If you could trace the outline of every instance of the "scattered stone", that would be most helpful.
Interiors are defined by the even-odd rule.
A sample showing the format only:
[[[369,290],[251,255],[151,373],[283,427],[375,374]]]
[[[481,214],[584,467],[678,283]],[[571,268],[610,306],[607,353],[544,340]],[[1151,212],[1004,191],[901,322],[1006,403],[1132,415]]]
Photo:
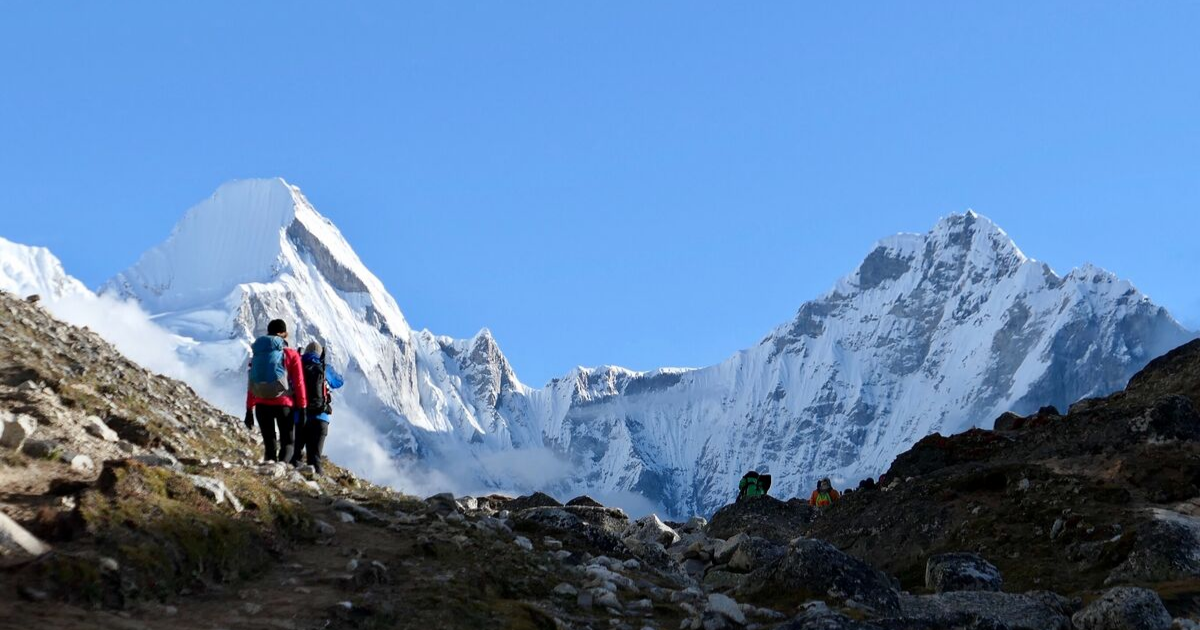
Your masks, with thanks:
[[[329,538],[336,535],[336,528],[332,525],[322,520],[314,520],[314,529],[317,535],[323,538]]]
[[[108,427],[98,416],[89,416],[85,419],[84,426],[85,431],[93,436],[109,442],[117,442],[120,438],[117,432]]]
[[[531,541],[527,538],[522,536],[518,536],[514,538],[514,543],[519,547],[527,551],[533,551],[533,545]]]
[[[557,585],[553,590],[555,594],[566,597],[576,597],[579,592],[577,588],[570,584],[565,582]]]
[[[679,534],[662,522],[656,514],[651,514],[630,524],[623,534],[625,538],[632,537],[644,543],[657,543],[665,547],[673,544],[679,540]]]
[[[1173,619],[1155,592],[1144,588],[1118,587],[1109,590],[1081,611],[1075,614],[1072,621],[1076,630],[1169,630]]]
[[[366,522],[379,522],[383,520],[373,511],[351,500],[342,498],[334,501],[330,507],[340,513],[350,513],[358,520]]]
[[[72,470],[80,473],[89,474],[95,471],[95,465],[91,457],[83,454],[73,453],[65,453],[61,455],[61,460],[68,464]]]
[[[0,446],[16,450],[21,450],[23,443],[34,434],[37,428],[37,423],[35,419],[29,416],[21,414],[12,414],[6,411],[0,411]]]
[[[56,458],[61,452],[63,447],[60,442],[53,440],[30,440],[26,439],[21,446],[21,452],[30,457],[42,459],[47,459]]]
[[[199,492],[212,500],[214,504],[219,505],[227,502],[235,512],[240,513],[243,509],[242,504],[225,485],[223,481],[210,477],[190,474],[186,476],[193,485]]]
[[[339,512],[335,512],[342,523],[354,523],[356,520],[352,514],[345,512],[337,511]]]
[[[254,616],[260,613],[263,609],[263,605],[253,602],[244,602],[242,606],[242,611],[250,616]]]
[[[725,595],[717,593],[713,593],[708,596],[707,610],[718,613],[727,619],[741,625],[745,625],[747,619],[735,600]]]
[[[100,566],[103,571],[111,573],[116,573],[120,571],[120,565],[117,560],[110,557],[100,557],[99,562]]]
[[[948,553],[930,557],[927,562],[925,578],[926,587],[935,593],[943,593],[955,591],[985,591],[998,592],[1002,590],[1003,580],[1001,573],[995,566],[976,553]]]
[[[543,544],[547,549],[552,550],[559,550],[563,548],[563,543],[556,539],[549,537],[544,537],[543,540]]]
[[[44,543],[2,512],[0,512],[0,555],[7,555],[15,553],[24,554],[31,556],[40,556],[50,551],[50,547]]]

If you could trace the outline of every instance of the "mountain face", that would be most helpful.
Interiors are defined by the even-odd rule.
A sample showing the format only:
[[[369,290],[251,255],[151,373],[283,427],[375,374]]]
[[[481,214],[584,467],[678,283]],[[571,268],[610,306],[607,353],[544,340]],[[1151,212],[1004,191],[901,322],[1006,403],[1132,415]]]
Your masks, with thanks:
[[[639,494],[663,506],[668,514],[707,513],[727,502],[746,469],[769,470],[779,496],[802,495],[822,475],[847,483],[881,472],[896,454],[931,432],[952,433],[992,419],[1007,409],[1023,413],[1117,390],[1152,358],[1192,338],[1170,315],[1129,284],[1100,269],[1085,267],[1062,276],[1024,255],[1000,228],[973,212],[950,216],[925,235],[901,235],[879,242],[859,268],[757,344],[708,369],[635,372],[616,367],[579,368],[537,390],[522,385],[488,330],[463,341],[411,330],[395,301],[328,220],[320,216],[295,187],[277,179],[232,182],[186,214],[169,238],[105,285],[103,293],[135,299],[173,333],[193,339],[187,359],[234,383],[239,383],[251,340],[275,317],[286,319],[298,344],[315,338],[331,349],[333,364],[348,375],[343,406],[369,420],[401,460],[448,471],[466,485],[522,490],[522,482],[565,495],[576,492]],[[560,465],[551,479],[525,480],[513,470],[548,455]]]
[[[53,301],[73,296],[91,295],[91,291],[81,282],[66,273],[60,261],[47,248],[21,245],[0,237],[0,290],[22,297],[34,294]]]

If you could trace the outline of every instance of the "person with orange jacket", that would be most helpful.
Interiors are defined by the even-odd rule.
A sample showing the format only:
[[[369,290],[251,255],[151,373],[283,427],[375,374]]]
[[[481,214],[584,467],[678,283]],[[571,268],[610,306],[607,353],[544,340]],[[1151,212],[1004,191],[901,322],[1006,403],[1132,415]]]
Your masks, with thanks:
[[[839,501],[841,495],[832,486],[830,479],[824,478],[819,481],[816,491],[814,490],[809,500],[809,505],[819,508],[829,507]]]

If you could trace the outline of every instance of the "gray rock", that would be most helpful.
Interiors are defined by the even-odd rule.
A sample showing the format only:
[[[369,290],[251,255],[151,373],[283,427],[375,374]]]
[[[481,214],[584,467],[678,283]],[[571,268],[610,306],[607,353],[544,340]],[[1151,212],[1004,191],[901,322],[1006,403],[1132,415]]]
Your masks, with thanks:
[[[715,593],[708,596],[707,609],[709,611],[715,612],[740,625],[745,625],[747,619],[735,600],[723,594]]]
[[[26,439],[21,446],[21,451],[30,457],[42,459],[56,458],[62,452],[63,448],[62,444],[56,440],[32,440]]]
[[[83,454],[75,453],[65,453],[61,455],[61,460],[69,465],[71,469],[77,472],[89,474],[95,471],[95,465],[91,457]]]
[[[1151,511],[1153,519],[1140,525],[1137,531],[1136,545],[1123,563],[1113,570],[1105,584],[1146,583],[1185,580],[1200,577],[1200,519],[1173,511],[1154,507]]]
[[[937,595],[919,596],[904,595],[900,600],[901,610],[899,618],[917,628],[924,623],[926,627],[941,628],[987,629],[1002,628],[1009,630],[1069,630],[1071,620],[1061,611],[1047,604],[1043,598],[1025,595],[982,591],[957,591]]]
[[[948,553],[930,557],[927,561],[925,579],[926,587],[936,593],[943,593],[955,591],[988,591],[997,592],[1002,590],[1003,579],[999,570],[980,555],[972,553]]]
[[[88,416],[84,422],[84,428],[86,432],[105,441],[112,442],[116,442],[120,439],[117,432],[108,427],[98,416]]]
[[[29,416],[21,414],[12,414],[6,411],[0,411],[0,446],[16,450],[20,450],[24,442],[37,431],[37,421]]]
[[[726,569],[733,572],[747,573],[771,563],[784,555],[786,547],[762,538],[748,537],[741,540],[729,558]]]
[[[853,602],[856,606],[881,614],[891,614],[899,611],[899,595],[893,587],[891,578],[860,560],[844,553],[824,541],[802,538],[792,541],[781,558],[753,572],[746,585],[738,591],[752,594],[761,592],[807,594],[841,605]]]
[[[5,514],[0,511],[0,556],[7,555],[17,555],[40,556],[50,551],[50,547],[29,532],[23,527]]]
[[[713,516],[707,527],[706,532],[710,537],[725,539],[730,538],[739,533],[765,538],[781,544],[785,544],[800,535],[815,517],[815,511],[804,500],[794,499],[784,502],[769,496],[762,496],[734,503],[721,508]]]
[[[239,513],[244,509],[240,502],[226,486],[221,480],[210,477],[189,474],[185,476],[199,492],[212,500],[214,504],[219,505],[227,502],[233,510]]]
[[[645,543],[657,543],[665,547],[673,544],[679,540],[679,534],[660,520],[657,515],[652,514],[635,521],[628,526],[624,533],[624,538],[633,537]]]
[[[1072,619],[1076,630],[1167,630],[1171,628],[1172,618],[1159,597],[1155,592],[1144,588],[1118,587],[1106,591],[1102,596],[1074,615]]]
[[[429,497],[425,500],[430,509],[435,513],[445,516],[459,511],[460,507],[459,503],[451,493],[441,493]]]
[[[569,583],[564,582],[557,585],[552,592],[558,595],[566,597],[576,597],[578,594],[578,589]]]
[[[740,533],[724,541],[718,542],[715,546],[713,552],[713,562],[717,564],[727,564],[741,543],[750,538],[749,534],[744,533]]]
[[[336,528],[332,525],[322,520],[314,520],[314,529],[318,536],[325,538],[333,537],[336,533]]]
[[[333,502],[331,506],[335,511],[352,514],[358,520],[366,522],[381,522],[383,519],[378,516],[375,512],[357,503],[347,499],[338,499]]]

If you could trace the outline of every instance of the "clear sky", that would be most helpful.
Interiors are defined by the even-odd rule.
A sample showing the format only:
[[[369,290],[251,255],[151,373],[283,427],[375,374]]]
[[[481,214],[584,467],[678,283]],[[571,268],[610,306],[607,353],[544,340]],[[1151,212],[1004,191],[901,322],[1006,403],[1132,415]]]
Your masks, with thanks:
[[[755,342],[856,266],[876,239],[900,231],[926,231],[941,215],[973,208],[1000,223],[1026,252],[1064,272],[1089,260],[1127,277],[1191,326],[1200,327],[1197,238],[1200,201],[1200,4],[1192,2],[604,3],[600,2],[205,2],[83,3],[7,2],[0,6],[0,236],[52,247],[72,273],[94,287],[164,238],[182,213],[228,179],[279,175],[300,186],[387,285],[414,326],[459,337],[490,326],[524,381],[536,385],[575,366],[614,363],[636,368],[712,364]]]

